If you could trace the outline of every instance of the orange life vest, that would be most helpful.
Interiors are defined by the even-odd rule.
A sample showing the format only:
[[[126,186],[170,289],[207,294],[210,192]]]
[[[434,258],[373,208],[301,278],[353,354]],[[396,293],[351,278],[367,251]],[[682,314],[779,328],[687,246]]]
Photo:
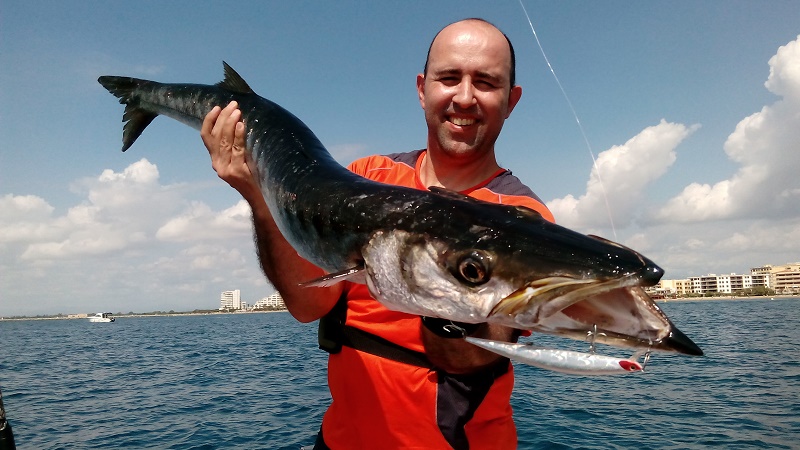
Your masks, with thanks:
[[[445,373],[425,364],[420,317],[389,310],[371,297],[366,286],[348,283],[346,287],[346,312],[344,323],[348,328],[367,333],[411,355],[410,359],[383,357],[345,345],[329,356],[328,379],[333,402],[323,417],[322,436],[327,447],[334,450],[345,449],[515,449],[518,443],[510,403],[513,386],[513,369],[507,360],[485,371],[467,375],[454,375]],[[355,161],[348,167],[353,172],[373,180],[390,184],[425,189],[418,176],[424,150],[384,156],[372,156]],[[463,193],[482,200],[504,204],[525,206],[539,212],[548,220],[553,221],[552,214],[533,193],[508,171],[500,170],[488,179]]]

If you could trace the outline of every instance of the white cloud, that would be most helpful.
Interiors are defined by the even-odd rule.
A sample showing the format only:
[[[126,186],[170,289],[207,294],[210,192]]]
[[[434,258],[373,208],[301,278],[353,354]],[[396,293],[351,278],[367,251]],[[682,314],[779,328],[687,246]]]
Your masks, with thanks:
[[[243,200],[224,210],[214,210],[204,203],[189,200],[190,186],[178,184],[164,185],[159,182],[158,167],[143,158],[120,172],[106,170],[97,176],[76,181],[71,188],[84,199],[60,214],[43,198],[31,195],[5,195],[0,198],[0,278],[0,290],[5,298],[16,299],[14,305],[0,299],[0,314],[59,312],[182,310],[218,306],[219,291],[240,287],[248,300],[260,298],[272,292],[261,273],[253,251],[249,205]],[[30,299],[30,304],[22,304],[23,299]]]
[[[666,270],[665,279],[680,278],[703,275],[710,273],[748,273],[750,268],[768,264],[783,264],[800,261],[800,219],[790,219],[784,220],[764,219],[762,220],[734,220],[722,222],[714,221],[685,224],[665,224],[648,228],[646,234],[646,247],[637,247],[626,240],[626,244],[642,252]]]
[[[797,39],[779,48],[776,54],[769,60],[770,70],[770,74],[765,85],[767,89],[776,94],[795,101],[800,101],[800,34]]]
[[[738,218],[787,218],[800,216],[800,109],[800,35],[797,39],[781,47],[769,61],[770,75],[765,85],[770,91],[783,98],[739,122],[734,131],[725,142],[724,149],[729,158],[741,167],[731,178],[713,184],[691,183],[677,196],[668,201],[653,217],[658,221],[672,221],[684,223],[711,220]]]
[[[663,121],[658,125],[647,128],[624,144],[600,153],[598,163],[621,243],[641,252],[665,269],[665,279],[747,270],[765,264],[782,264],[800,261],[800,123],[800,35],[797,39],[781,47],[769,61],[770,75],[764,86],[780,98],[736,124],[721,150],[739,167],[725,180],[712,184],[697,182],[686,185],[680,194],[661,205],[650,208],[646,192],[649,185],[665,175],[676,158],[675,148],[696,128]],[[607,229],[608,216],[597,171],[593,170],[587,183],[586,193],[578,197],[570,195],[547,203],[560,224],[597,233],[596,229]]]
[[[205,204],[198,202],[193,202],[188,209],[178,216],[171,219],[156,232],[156,237],[161,240],[181,242],[203,240],[212,240],[229,239],[233,237],[250,236],[251,209],[245,200],[240,200],[237,204],[218,213],[213,211]]]
[[[602,227],[608,225],[608,211],[610,207],[615,226],[629,226],[635,219],[634,213],[641,208],[644,201],[646,188],[665,174],[676,158],[674,149],[698,126],[688,127],[682,124],[666,122],[663,118],[658,125],[648,127],[622,145],[615,146],[599,154],[596,163],[591,172],[585,193],[578,198],[571,195],[547,203],[559,223],[569,227]]]
[[[15,220],[24,217],[36,218],[44,217],[52,213],[54,208],[43,199],[37,196],[31,195],[14,196],[13,194],[7,194],[0,199],[0,207],[3,211],[2,217],[0,215],[0,220],[7,221]]]
[[[0,245],[10,243],[29,242],[54,237],[53,229],[47,225],[54,208],[43,199],[37,196],[29,195],[16,196],[12,194],[7,194],[0,199],[0,239]]]
[[[20,220],[6,224],[12,235],[19,235],[22,229],[47,229],[46,233],[40,232],[18,255],[21,260],[36,261],[50,259],[75,259],[118,252],[132,245],[144,242],[152,235],[153,221],[159,220],[159,215],[173,210],[181,204],[172,187],[158,185],[158,168],[143,158],[119,173],[107,169],[96,178],[81,180],[73,186],[73,190],[84,195],[86,199],[81,203],[68,209],[65,215],[58,217],[43,217],[32,227],[30,221]],[[43,211],[48,209],[40,206]]]

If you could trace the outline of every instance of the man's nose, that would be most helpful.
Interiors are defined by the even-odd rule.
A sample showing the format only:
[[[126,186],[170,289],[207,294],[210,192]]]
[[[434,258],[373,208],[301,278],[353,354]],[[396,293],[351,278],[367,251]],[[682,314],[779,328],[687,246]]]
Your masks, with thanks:
[[[456,92],[453,98],[453,102],[462,107],[468,107],[473,105],[476,101],[474,94],[474,87],[469,77],[464,77],[458,85],[456,89]]]

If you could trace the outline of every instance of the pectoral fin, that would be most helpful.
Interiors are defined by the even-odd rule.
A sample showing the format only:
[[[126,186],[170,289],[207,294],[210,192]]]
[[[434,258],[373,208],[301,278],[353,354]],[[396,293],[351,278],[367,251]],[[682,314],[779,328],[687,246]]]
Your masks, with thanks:
[[[363,264],[338,272],[331,273],[315,279],[300,283],[300,286],[307,287],[329,287],[343,281],[349,281],[360,284],[366,284],[364,273],[365,268]]]

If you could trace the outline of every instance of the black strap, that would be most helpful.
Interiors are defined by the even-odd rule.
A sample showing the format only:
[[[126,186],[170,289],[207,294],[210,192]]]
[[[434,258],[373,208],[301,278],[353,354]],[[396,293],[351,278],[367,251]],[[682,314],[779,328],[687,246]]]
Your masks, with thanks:
[[[348,325],[344,325],[342,331],[342,339],[341,344],[360,351],[399,362],[429,369],[433,369],[433,366],[424,353],[412,350],[370,333]]]
[[[360,329],[345,324],[347,308],[347,299],[343,296],[337,303],[331,311],[319,320],[318,329],[318,342],[321,349],[333,354],[340,353],[342,345],[370,354],[399,362],[433,370],[433,366],[427,358],[424,353],[412,350]]]
[[[319,321],[319,347],[331,353],[339,353],[343,345],[362,352],[399,362],[436,371],[438,376],[437,403],[437,425],[448,443],[456,450],[469,450],[469,445],[464,428],[465,424],[471,420],[476,410],[482,402],[496,378],[506,373],[509,368],[509,360],[504,358],[488,368],[472,374],[456,375],[435,368],[424,353],[411,350],[388,340],[365,331],[345,324],[347,299],[339,301],[332,311]],[[437,334],[435,329],[444,330],[448,337],[462,337],[472,332],[480,324],[464,324],[423,317],[423,323],[428,322],[426,326]],[[327,450],[321,429],[314,448]],[[461,326],[466,325],[467,330]]]
[[[342,339],[342,330],[345,324],[347,309],[347,299],[345,295],[342,296],[328,313],[319,320],[318,327],[318,342],[319,348],[328,352],[328,353],[335,354],[341,351]]]
[[[437,424],[444,437],[454,450],[469,450],[470,446],[465,430],[465,426],[473,417],[475,412],[484,400],[495,380],[508,372],[510,364],[508,359],[504,358],[491,366],[478,372],[469,374],[450,374],[442,371],[438,371],[437,408]]]

